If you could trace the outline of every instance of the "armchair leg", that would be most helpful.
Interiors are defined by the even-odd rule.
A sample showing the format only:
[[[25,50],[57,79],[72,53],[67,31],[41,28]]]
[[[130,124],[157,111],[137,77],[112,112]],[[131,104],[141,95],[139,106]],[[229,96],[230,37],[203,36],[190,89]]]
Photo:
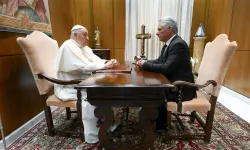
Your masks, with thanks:
[[[210,111],[207,112],[207,116],[205,128],[205,132],[206,136],[204,137],[204,141],[206,142],[210,142],[212,130],[213,121],[214,119],[215,107],[217,99],[218,98],[212,95],[210,99],[211,103],[211,107]]]
[[[84,134],[84,128],[82,120],[82,114],[81,103],[79,104],[77,104],[78,118],[78,122],[80,127],[80,131],[79,136],[82,142],[83,141],[84,142],[85,141]],[[79,105],[81,106],[78,106]]]
[[[50,106],[46,106],[44,112],[45,110],[45,116],[47,124],[48,130],[49,135],[52,136],[55,134],[54,131],[54,127],[52,117],[51,110]]]
[[[68,121],[71,117],[71,111],[69,107],[66,107],[66,117]]]
[[[207,116],[206,122],[206,126],[205,130],[206,128],[205,134],[206,132],[206,135],[204,139],[205,142],[210,142],[212,130],[213,121],[214,117],[214,112],[208,111]]]
[[[165,132],[165,143],[170,139],[169,132],[169,131],[171,128],[171,122],[172,112],[171,111],[167,111],[167,126]]]
[[[167,126],[170,130],[171,126],[171,120],[172,112],[171,111],[167,111]]]

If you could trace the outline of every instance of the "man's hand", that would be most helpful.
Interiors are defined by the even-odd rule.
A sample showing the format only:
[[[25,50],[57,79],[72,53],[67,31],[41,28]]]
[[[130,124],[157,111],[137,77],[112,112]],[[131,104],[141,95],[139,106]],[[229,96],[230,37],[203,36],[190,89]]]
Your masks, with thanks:
[[[135,64],[141,68],[146,61],[144,60],[139,60],[136,62],[137,63]]]

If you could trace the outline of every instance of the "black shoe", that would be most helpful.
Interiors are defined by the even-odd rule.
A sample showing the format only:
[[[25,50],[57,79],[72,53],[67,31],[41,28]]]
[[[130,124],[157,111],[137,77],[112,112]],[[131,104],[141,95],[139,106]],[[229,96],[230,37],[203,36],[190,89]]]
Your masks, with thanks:
[[[166,125],[162,124],[164,125],[160,124],[162,125],[157,125],[156,123],[156,130],[165,130],[166,129]]]
[[[155,134],[159,136],[160,136],[164,135],[166,130],[164,129],[160,129],[162,130],[155,130]]]
[[[124,131],[124,125],[120,124],[119,124],[113,132],[109,132],[109,135],[112,137],[120,137],[122,132]]]

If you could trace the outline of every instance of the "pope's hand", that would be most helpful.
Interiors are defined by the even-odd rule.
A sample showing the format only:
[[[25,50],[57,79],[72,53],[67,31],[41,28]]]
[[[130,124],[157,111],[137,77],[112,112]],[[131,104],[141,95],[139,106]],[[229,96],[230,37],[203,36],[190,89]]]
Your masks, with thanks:
[[[115,59],[111,59],[110,61],[116,65],[120,64],[118,63],[120,62]]]
[[[108,61],[108,62],[104,64],[104,69],[114,68],[116,65],[114,62],[110,61]]]

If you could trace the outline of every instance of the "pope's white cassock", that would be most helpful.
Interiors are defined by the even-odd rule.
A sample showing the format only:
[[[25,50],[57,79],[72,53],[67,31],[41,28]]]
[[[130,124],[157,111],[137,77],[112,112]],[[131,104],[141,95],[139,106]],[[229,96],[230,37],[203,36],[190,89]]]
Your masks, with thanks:
[[[58,52],[56,60],[56,64],[57,78],[62,80],[85,79],[89,77],[93,71],[97,70],[104,69],[104,64],[106,60],[101,59],[93,53],[91,49],[87,46],[81,47],[77,42],[71,39],[64,42],[60,48]],[[99,129],[96,127],[96,123],[97,119],[94,115],[95,106],[90,105],[90,102],[84,101],[87,96],[86,90],[82,90],[82,116],[84,127],[85,141],[89,143],[94,143],[98,142],[98,133]],[[57,85],[56,83],[54,87],[55,91],[55,95],[59,98],[64,101],[73,100],[77,100],[77,92],[74,88],[75,85]]]

